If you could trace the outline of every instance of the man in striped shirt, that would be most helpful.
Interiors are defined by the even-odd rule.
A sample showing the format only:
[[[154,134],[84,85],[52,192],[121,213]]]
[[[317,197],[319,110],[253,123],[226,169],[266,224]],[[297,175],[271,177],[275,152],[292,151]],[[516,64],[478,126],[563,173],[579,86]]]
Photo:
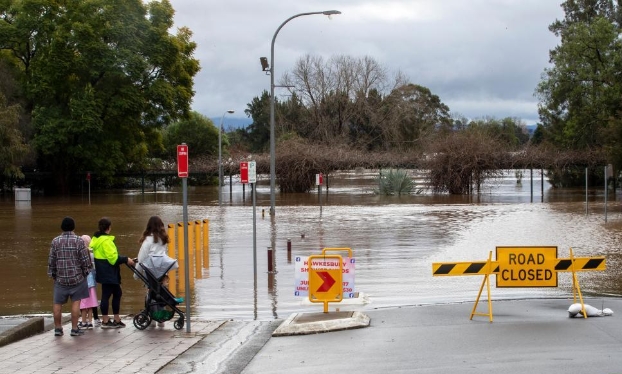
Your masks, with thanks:
[[[75,228],[75,221],[70,217],[65,217],[61,224],[62,234],[52,240],[48,261],[48,274],[54,281],[54,297],[53,314],[55,326],[55,336],[63,336],[61,320],[62,315],[61,311],[62,307],[71,296],[71,319],[72,325],[71,336],[79,336],[84,333],[78,327],[78,320],[80,313],[80,299],[89,297],[88,286],[86,277],[92,266],[90,255],[83,240],[73,232]]]

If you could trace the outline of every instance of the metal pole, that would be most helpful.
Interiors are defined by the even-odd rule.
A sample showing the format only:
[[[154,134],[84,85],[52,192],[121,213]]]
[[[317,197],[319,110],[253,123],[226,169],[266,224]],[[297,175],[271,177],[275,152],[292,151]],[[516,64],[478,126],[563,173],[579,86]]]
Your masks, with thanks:
[[[605,200],[605,223],[607,223],[607,210],[608,192],[607,180],[608,174],[607,166],[605,166],[604,169],[604,176],[605,174],[604,182],[604,186],[605,192],[604,190]]]
[[[530,194],[531,198],[530,202],[534,203],[533,202],[533,168],[530,168]]]
[[[222,181],[222,135],[224,118],[227,113],[234,113],[234,110],[228,110],[223,113],[221,118],[220,125],[218,131],[218,147],[219,145],[218,152],[219,152],[218,157],[218,170],[219,174],[218,181],[218,196],[219,206],[223,205],[222,204],[222,197],[221,188],[223,184]]]
[[[222,204],[221,188],[222,186],[222,138],[221,140],[222,134],[222,126],[224,118],[224,114],[223,113],[218,131],[218,147],[219,145],[218,152],[219,152],[218,157],[218,198],[219,206],[223,205]]]
[[[585,168],[585,190],[586,196],[585,194],[586,202],[586,217],[588,214],[588,168]]]
[[[285,20],[277,29],[273,36],[271,43],[270,74],[271,79],[270,86],[270,205],[271,203],[270,211],[270,215],[275,215],[275,101],[274,90],[275,86],[274,81],[274,67],[275,63],[274,54],[274,46],[277,35],[283,26],[291,20],[300,16],[324,14],[325,15],[341,14],[341,12],[334,10],[327,10],[329,11],[311,12],[297,14]]]
[[[185,293],[186,315],[186,332],[189,333],[191,332],[191,328],[190,317],[191,313],[190,308],[190,291],[189,266],[188,239],[188,220],[187,197],[187,178],[182,178],[183,202],[183,221],[184,247],[184,251],[185,259],[184,257],[185,277]]]
[[[257,255],[256,232],[256,199],[255,188],[256,184],[252,182],[251,187],[252,192],[253,214],[253,259],[254,279],[254,283],[255,289],[257,286]]]

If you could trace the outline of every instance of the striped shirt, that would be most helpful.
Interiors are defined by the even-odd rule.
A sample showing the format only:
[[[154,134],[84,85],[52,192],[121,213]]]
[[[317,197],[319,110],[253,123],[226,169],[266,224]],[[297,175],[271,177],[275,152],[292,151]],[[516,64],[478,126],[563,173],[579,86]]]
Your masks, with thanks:
[[[64,232],[52,240],[48,261],[48,276],[52,277],[59,284],[65,286],[73,286],[82,282],[92,267],[89,251],[88,251],[83,240],[72,232]]]

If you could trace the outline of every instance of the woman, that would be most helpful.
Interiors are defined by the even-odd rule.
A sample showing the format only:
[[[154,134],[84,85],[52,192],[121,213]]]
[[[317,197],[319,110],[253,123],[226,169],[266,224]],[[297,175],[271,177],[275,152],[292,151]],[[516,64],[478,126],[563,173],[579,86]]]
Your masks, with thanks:
[[[130,266],[134,266],[134,261],[130,258],[119,255],[117,248],[114,242],[115,237],[110,235],[111,227],[111,220],[105,217],[99,220],[98,226],[99,230],[93,236],[90,246],[93,250],[93,255],[95,260],[96,274],[96,281],[102,285],[102,296],[100,305],[102,316],[102,323],[101,328],[120,328],[125,327],[119,316],[121,298],[122,294],[121,283],[120,264],[125,263]],[[109,305],[109,300],[112,295],[112,310],[115,320],[111,321],[108,315]]]
[[[147,225],[139,241],[141,244],[137,259],[139,264],[146,261],[150,255],[166,255],[168,251],[167,245],[169,242],[169,237],[167,233],[163,222],[159,216],[152,216],[148,221]]]
[[[137,269],[142,272],[141,265],[140,264],[145,262],[151,255],[167,255],[168,249],[167,245],[169,242],[169,237],[167,233],[163,222],[159,216],[152,216],[148,221],[147,225],[139,241],[141,244],[137,259],[138,259]],[[161,322],[157,322],[159,327],[163,327],[165,323]],[[133,278],[138,279],[138,277],[135,273]]]

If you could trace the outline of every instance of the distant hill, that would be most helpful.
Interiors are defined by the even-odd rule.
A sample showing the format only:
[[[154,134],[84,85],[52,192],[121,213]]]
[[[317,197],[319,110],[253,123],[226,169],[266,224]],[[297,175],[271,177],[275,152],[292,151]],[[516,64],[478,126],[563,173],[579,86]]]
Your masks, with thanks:
[[[530,136],[532,136],[534,132],[537,127],[537,125],[527,125],[526,127]]]
[[[224,117],[223,127],[225,131],[229,131],[231,129],[245,128],[252,123],[252,119],[249,118]],[[219,127],[222,117],[218,117],[216,118],[210,118],[216,127]]]

